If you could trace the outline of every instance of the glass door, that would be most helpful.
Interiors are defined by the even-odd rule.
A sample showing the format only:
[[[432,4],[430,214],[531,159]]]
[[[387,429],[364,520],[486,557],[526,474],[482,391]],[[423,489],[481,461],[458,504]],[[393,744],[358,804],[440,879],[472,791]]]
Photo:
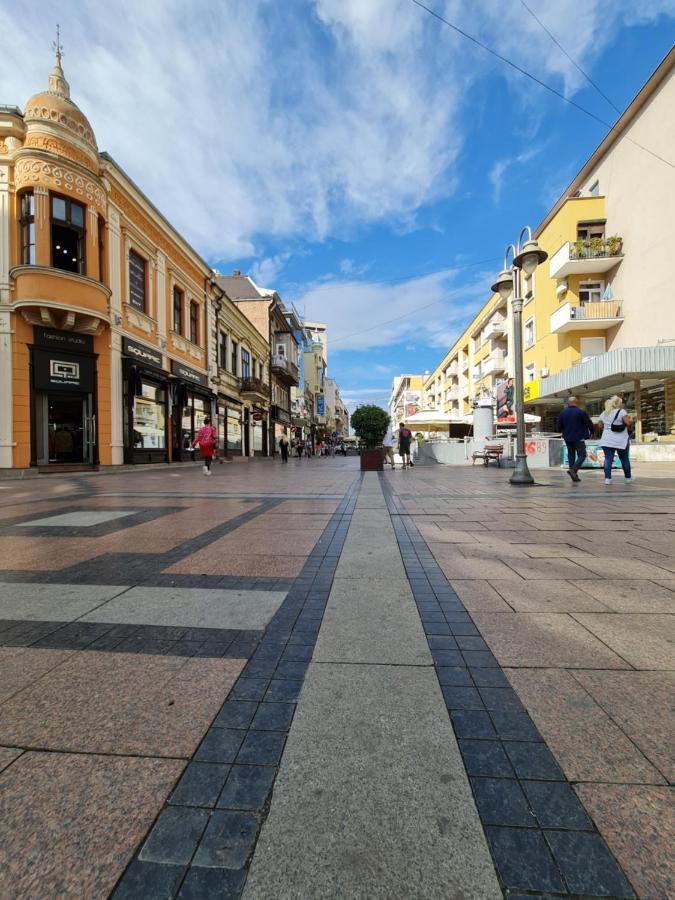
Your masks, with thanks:
[[[46,403],[47,425],[48,459],[49,463],[79,463],[90,462],[85,457],[91,454],[91,444],[85,419],[91,420],[91,415],[85,415],[86,400],[79,394],[48,394]]]

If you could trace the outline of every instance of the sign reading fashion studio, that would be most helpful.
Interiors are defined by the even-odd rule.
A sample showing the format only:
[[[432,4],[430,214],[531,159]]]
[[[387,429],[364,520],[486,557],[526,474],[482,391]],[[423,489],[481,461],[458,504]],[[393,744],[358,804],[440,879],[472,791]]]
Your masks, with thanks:
[[[125,356],[135,359],[137,362],[159,368],[163,368],[163,361],[162,354],[158,351],[125,337],[123,340],[123,352]]]
[[[207,385],[207,377],[203,374],[181,363],[176,360],[172,360],[171,365],[171,370],[174,375],[186,382],[206,387]]]
[[[36,326],[34,329],[34,344],[41,347],[56,348],[62,351],[68,351],[72,353],[84,352],[89,353],[93,353],[93,336],[74,332],[54,330]]]

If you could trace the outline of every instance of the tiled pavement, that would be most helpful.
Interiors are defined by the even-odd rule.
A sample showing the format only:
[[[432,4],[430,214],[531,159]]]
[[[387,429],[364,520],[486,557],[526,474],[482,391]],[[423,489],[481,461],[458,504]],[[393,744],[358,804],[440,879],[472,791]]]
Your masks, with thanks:
[[[577,488],[556,473],[542,473],[543,486],[517,491],[498,470],[419,469],[380,475],[387,503],[368,502],[352,517],[359,481],[354,459],[222,467],[208,480],[188,470],[0,485],[0,897],[178,897],[402,896],[492,896],[495,873],[506,896],[673,897],[673,616],[675,592],[675,480],[644,467],[632,489],[618,482],[608,491],[591,475]],[[341,861],[341,881],[330,889],[315,877],[294,894],[278,871],[330,872],[331,858],[317,865],[319,847]],[[396,767],[407,751],[418,763],[407,785],[396,782]],[[383,889],[398,857],[408,862],[397,893]],[[333,792],[302,806],[310,777]],[[360,828],[370,853],[340,856]],[[390,537],[367,542],[384,515],[394,527]],[[304,749],[307,739],[334,747],[323,759]],[[300,812],[306,816],[306,836],[292,830]],[[344,785],[363,785],[357,807]],[[470,875],[453,870],[453,847]],[[459,816],[466,845],[452,835]],[[457,877],[476,879],[460,891]],[[350,551],[339,559],[348,532]]]

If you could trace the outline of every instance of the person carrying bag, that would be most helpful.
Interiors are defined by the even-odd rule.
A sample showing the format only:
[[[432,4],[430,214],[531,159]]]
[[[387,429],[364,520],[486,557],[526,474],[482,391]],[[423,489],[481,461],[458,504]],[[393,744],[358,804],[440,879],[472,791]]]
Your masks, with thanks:
[[[633,479],[629,457],[630,441],[628,428],[632,425],[632,418],[623,407],[621,397],[615,395],[607,401],[603,414],[599,417],[597,427],[603,426],[600,442],[604,455],[604,472],[606,485],[611,485],[612,473],[612,466],[615,454],[618,454],[627,483],[632,483]]]
[[[203,473],[208,476],[212,475],[211,465],[216,443],[216,433],[215,429],[211,423],[211,419],[207,416],[204,420],[204,423],[197,433],[191,445],[192,448],[199,448],[203,461]]]

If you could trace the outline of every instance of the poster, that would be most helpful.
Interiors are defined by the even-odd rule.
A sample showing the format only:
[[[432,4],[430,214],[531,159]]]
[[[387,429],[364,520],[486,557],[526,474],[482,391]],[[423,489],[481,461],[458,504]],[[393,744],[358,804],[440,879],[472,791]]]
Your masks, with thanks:
[[[404,392],[404,418],[409,418],[417,413],[421,407],[421,390],[408,390]]]
[[[586,441],[587,456],[582,468],[603,468],[604,464],[604,453],[600,444],[596,441]],[[562,468],[569,468],[569,459],[566,445],[563,442],[562,451]],[[617,453],[615,454],[612,467],[614,469],[621,469],[621,464]]]
[[[497,419],[498,423],[511,423],[515,422],[514,396],[514,382],[513,378],[507,378],[498,384],[497,389]]]

